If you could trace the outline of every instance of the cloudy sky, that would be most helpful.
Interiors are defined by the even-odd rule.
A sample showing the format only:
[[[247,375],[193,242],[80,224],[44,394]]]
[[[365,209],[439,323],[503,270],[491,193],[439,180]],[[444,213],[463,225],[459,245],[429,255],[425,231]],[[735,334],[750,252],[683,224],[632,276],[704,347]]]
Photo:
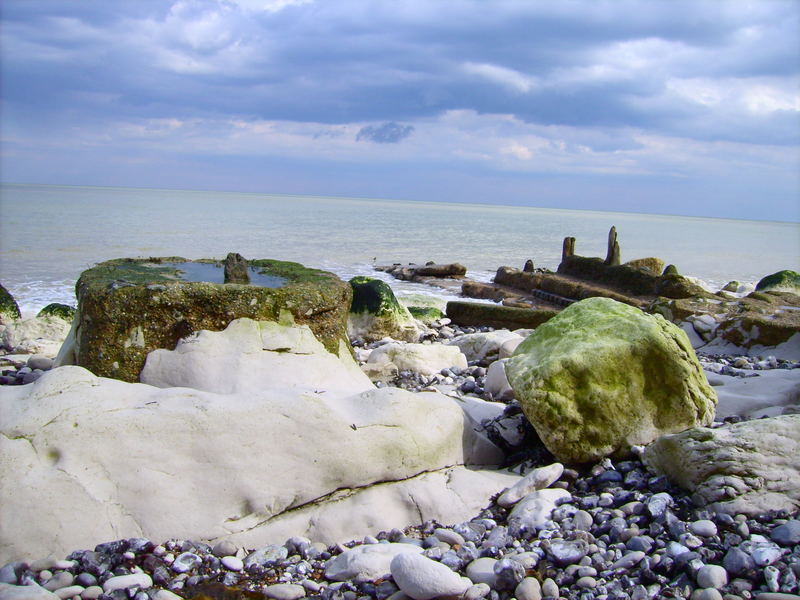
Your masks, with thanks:
[[[795,0],[142,0],[2,0],[0,29],[2,58],[1,173],[4,182],[130,186],[457,201],[800,221],[800,3]]]

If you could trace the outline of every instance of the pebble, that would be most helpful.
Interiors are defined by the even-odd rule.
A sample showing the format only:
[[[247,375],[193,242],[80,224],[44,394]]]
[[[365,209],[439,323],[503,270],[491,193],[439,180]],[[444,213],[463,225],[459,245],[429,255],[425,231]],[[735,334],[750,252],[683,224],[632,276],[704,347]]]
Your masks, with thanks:
[[[792,519],[783,524],[776,527],[771,532],[770,536],[773,541],[782,546],[790,546],[800,544],[800,520]]]
[[[496,576],[494,569],[495,565],[498,561],[490,557],[482,557],[471,562],[467,565],[466,572],[466,576],[474,583],[484,583],[495,588]]]
[[[224,540],[219,542],[213,547],[212,552],[214,555],[220,558],[227,556],[234,556],[237,552],[237,548],[235,544],[227,540]]]
[[[298,600],[306,596],[306,591],[304,587],[300,585],[283,583],[266,586],[262,589],[262,591],[265,597],[277,600]]]
[[[221,564],[227,569],[231,571],[241,571],[244,567],[243,561],[235,556],[225,556],[221,558]]]
[[[402,592],[416,600],[430,600],[437,597],[463,594],[471,585],[470,581],[442,564],[418,554],[404,553],[396,556],[391,563],[391,574],[396,584]]]
[[[112,577],[105,581],[102,586],[103,591],[107,594],[115,590],[135,587],[148,588],[153,586],[153,580],[147,573],[136,573],[134,574],[124,575]]]
[[[526,577],[519,583],[514,592],[515,597],[519,600],[541,600],[542,596],[542,587],[539,581],[532,577]]]
[[[728,575],[726,570],[722,566],[716,565],[705,565],[698,570],[696,578],[698,585],[704,588],[711,588],[720,589],[728,583]]]
[[[718,530],[716,525],[713,521],[706,519],[694,521],[689,525],[689,529],[692,534],[703,537],[711,537],[717,535]]]

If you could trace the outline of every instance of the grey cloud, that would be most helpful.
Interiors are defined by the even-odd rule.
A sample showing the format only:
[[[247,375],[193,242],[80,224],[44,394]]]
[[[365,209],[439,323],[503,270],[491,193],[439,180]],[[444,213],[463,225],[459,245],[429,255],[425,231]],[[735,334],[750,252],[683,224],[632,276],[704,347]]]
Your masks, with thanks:
[[[360,141],[364,140],[379,143],[398,143],[409,136],[414,131],[414,127],[410,125],[403,125],[393,122],[387,122],[380,125],[371,125],[360,128],[355,140]]]

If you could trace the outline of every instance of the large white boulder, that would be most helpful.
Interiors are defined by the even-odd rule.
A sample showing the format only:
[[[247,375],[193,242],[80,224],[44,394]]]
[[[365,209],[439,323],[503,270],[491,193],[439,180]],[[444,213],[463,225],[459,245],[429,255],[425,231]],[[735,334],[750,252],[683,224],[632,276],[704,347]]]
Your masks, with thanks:
[[[459,465],[500,459],[500,452],[471,428],[471,421],[454,400],[437,393],[414,394],[393,388],[344,395],[344,388],[356,381],[339,373],[331,379],[338,386],[300,384],[284,389],[242,384],[241,392],[220,394],[198,389],[210,384],[194,366],[194,350],[173,353],[188,359],[170,364],[169,370],[185,387],[162,388],[96,377],[83,368],[67,366],[49,371],[32,385],[0,387],[0,546],[0,562],[62,554],[113,539],[142,536],[161,541],[171,538],[215,540],[225,538],[254,547],[300,534],[329,543],[373,531],[374,524],[400,528],[427,518],[448,522],[467,519],[493,495],[518,479],[490,471],[468,471]],[[302,381],[306,355],[262,348],[259,352],[297,361],[296,377]],[[276,336],[303,338],[304,333],[276,332]],[[236,345],[220,343],[233,353]],[[236,324],[230,334],[239,340]]]
[[[258,321],[244,318],[233,321],[224,331],[216,332],[203,330],[194,336],[180,341],[173,351],[160,349],[149,352],[139,381],[159,387],[187,387],[220,394],[249,394],[269,391],[296,394],[325,390],[326,398],[347,396],[374,389],[373,384],[358,366],[346,348],[341,348],[338,356],[328,353],[308,326],[287,326],[267,321]]]

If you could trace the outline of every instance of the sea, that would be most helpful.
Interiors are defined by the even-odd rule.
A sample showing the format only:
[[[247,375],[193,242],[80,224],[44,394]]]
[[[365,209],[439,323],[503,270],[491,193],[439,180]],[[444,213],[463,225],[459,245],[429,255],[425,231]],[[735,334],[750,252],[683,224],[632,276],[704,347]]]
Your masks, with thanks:
[[[231,251],[250,259],[266,258],[293,261],[332,272],[346,280],[360,274],[386,279],[400,296],[417,293],[452,299],[446,292],[424,285],[401,282],[374,270],[374,266],[397,263],[457,262],[467,266],[469,277],[489,282],[499,266],[522,267],[528,258],[538,267],[557,269],[564,236],[576,237],[576,255],[605,257],[609,227],[616,226],[623,261],[656,255],[715,292],[731,280],[754,285],[761,277],[782,269],[800,270],[800,224],[794,223],[482,204],[180,190],[4,184],[0,185],[0,282],[13,294],[25,315],[32,315],[51,301],[75,305],[74,286],[82,271],[104,260],[125,257],[181,256],[188,259],[225,257]]]

